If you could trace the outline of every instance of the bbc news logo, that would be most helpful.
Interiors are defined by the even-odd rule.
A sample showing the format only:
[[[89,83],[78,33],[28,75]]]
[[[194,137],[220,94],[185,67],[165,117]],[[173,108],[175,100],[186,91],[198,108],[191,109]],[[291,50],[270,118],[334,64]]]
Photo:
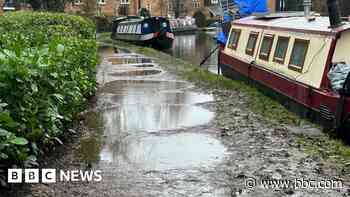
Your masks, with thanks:
[[[8,169],[8,183],[56,183],[57,181],[64,182],[80,182],[78,181],[87,182],[98,182],[102,181],[102,170],[91,171],[73,170],[66,171],[62,170],[50,169]]]

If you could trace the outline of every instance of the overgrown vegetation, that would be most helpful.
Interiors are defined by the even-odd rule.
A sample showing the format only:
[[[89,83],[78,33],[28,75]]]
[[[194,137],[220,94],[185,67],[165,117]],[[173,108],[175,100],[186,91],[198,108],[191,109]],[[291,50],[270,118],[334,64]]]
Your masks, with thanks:
[[[16,12],[7,14],[0,18],[0,129],[0,154],[1,164],[7,166],[15,164],[29,166],[36,164],[36,157],[57,143],[62,143],[60,139],[64,134],[72,128],[73,122],[78,113],[85,108],[86,98],[94,94],[96,88],[95,71],[97,59],[97,48],[95,38],[95,26],[91,21],[75,16],[61,14]]]

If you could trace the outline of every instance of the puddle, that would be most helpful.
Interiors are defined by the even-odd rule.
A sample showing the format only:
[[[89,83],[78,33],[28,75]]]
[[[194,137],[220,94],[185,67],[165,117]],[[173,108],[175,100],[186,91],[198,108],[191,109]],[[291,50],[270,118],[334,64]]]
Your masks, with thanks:
[[[142,57],[134,58],[112,57],[113,58],[108,58],[108,61],[112,63],[113,65],[128,64],[139,64],[148,63],[152,63],[152,60],[149,58],[140,58]]]
[[[132,66],[139,67],[145,67],[143,68],[148,67],[154,67],[154,65],[152,64],[136,64]]]
[[[214,119],[215,113],[208,110],[199,104],[215,101],[212,95],[199,93],[192,90],[193,86],[189,83],[181,81],[166,81],[166,79],[175,79],[172,75],[156,75],[162,72],[153,60],[136,54],[117,51],[111,56],[109,50],[100,68],[98,78],[103,86],[98,89],[97,96],[97,108],[98,113],[89,115],[86,119],[88,127],[98,129],[93,134],[83,137],[76,153],[79,158],[99,169],[110,174],[123,174],[120,179],[110,175],[111,182],[117,180],[119,184],[128,183],[129,179],[137,182],[139,177],[141,182],[145,181],[143,175],[147,176],[147,171],[155,170],[165,174],[170,170],[178,170],[186,172],[190,170],[196,170],[206,167],[214,168],[225,156],[226,148],[211,132],[213,131],[208,124]],[[131,80],[137,76],[145,76],[140,80]],[[125,76],[132,76],[127,80],[118,80]],[[94,123],[95,119],[99,123]],[[154,69],[146,67],[155,67]]]
[[[211,102],[214,100],[213,96],[211,95],[204,94],[192,92],[166,92],[158,91],[160,92],[150,91],[146,91],[142,94],[147,95],[143,98],[140,98],[140,94],[135,91],[130,91],[129,94],[108,94],[104,95],[104,99],[103,101],[106,105],[108,104],[112,105],[119,104],[117,105],[134,104],[140,104],[157,105],[161,104],[178,105],[184,105],[197,104]]]
[[[226,150],[220,141],[207,134],[185,133],[179,133],[168,136],[148,136],[137,140],[134,138],[130,137],[123,140],[122,145],[117,139],[117,143],[113,142],[113,138],[108,139],[106,145],[101,152],[100,157],[102,161],[116,163],[119,165],[131,165],[137,168],[141,168],[147,170],[164,170],[190,168],[199,168],[202,166],[209,166],[223,159],[224,154]]]
[[[197,93],[188,90],[189,84],[184,82],[170,81],[149,81],[145,80],[141,81],[129,80],[123,81],[116,81],[108,83],[101,88],[99,104],[108,116],[108,119],[113,119],[107,125],[111,124],[116,130],[121,130],[128,131],[132,130],[153,131],[177,129],[185,127],[190,127],[209,123],[214,118],[214,113],[208,110],[194,104],[209,102],[214,100],[212,95]]]
[[[154,95],[154,92],[167,91],[172,90],[176,90],[188,88],[190,85],[189,83],[177,81],[164,81],[138,80],[117,80],[119,81],[114,81],[106,83],[103,87],[100,88],[99,92],[104,93],[119,94],[117,95],[124,94],[143,94],[146,92],[152,92]],[[140,99],[142,98],[141,96]]]
[[[155,132],[163,130],[171,130],[178,129],[186,127],[191,127],[206,124],[210,122],[214,118],[214,113],[207,110],[201,107],[185,105],[154,104],[154,105],[137,104],[135,105],[123,105],[116,107],[104,111],[108,121],[104,123],[110,127],[112,127],[114,131],[129,131],[136,132],[138,131]],[[116,133],[110,133],[112,135]]]
[[[154,75],[158,74],[162,72],[161,70],[132,70],[130,71],[118,72],[112,73],[109,75],[116,76],[141,76],[150,75]]]
[[[125,48],[113,47],[114,53],[131,53],[131,51],[130,50]]]

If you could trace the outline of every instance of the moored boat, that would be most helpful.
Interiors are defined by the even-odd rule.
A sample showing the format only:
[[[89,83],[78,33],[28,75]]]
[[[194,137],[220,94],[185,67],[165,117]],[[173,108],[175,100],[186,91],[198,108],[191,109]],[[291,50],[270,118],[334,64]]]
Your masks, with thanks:
[[[135,17],[124,17],[118,18],[113,21],[112,28],[112,36],[111,34],[112,39],[126,41],[146,46],[151,46],[155,48],[162,49],[166,49],[171,48],[174,39],[174,35],[170,27],[169,21],[165,18],[161,17],[150,17],[144,18],[133,16]]]
[[[341,22],[335,0],[328,0],[330,17],[323,17],[311,14],[309,8],[306,9],[305,15],[285,13],[271,14],[260,16],[252,16],[237,20],[232,22],[227,43],[219,52],[219,65],[224,76],[232,78],[242,78],[251,80],[264,87],[282,95],[319,115],[321,122],[328,126],[337,127],[348,123],[350,118],[350,72],[350,56],[348,52],[350,48],[350,23]]]

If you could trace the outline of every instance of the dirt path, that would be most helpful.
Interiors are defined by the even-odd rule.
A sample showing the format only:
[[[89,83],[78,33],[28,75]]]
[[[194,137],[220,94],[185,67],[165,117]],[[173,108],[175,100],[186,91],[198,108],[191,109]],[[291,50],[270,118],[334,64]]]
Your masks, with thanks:
[[[300,144],[300,135],[304,135],[302,139],[323,137],[323,135],[318,129],[308,125],[300,126],[286,126],[271,122],[251,111],[247,103],[247,95],[237,90],[224,90],[220,88],[208,88],[190,83],[179,78],[175,73],[184,71],[175,68],[163,67],[161,59],[154,59],[125,50],[119,50],[116,54],[112,47],[105,47],[100,50],[103,60],[98,69],[98,78],[100,86],[94,107],[83,115],[80,128],[81,137],[74,140],[56,154],[51,156],[52,161],[48,162],[44,167],[60,169],[102,170],[103,178],[102,182],[59,182],[55,184],[37,184],[12,192],[5,196],[84,196],[139,197],[176,197],[189,196],[193,197],[260,196],[272,197],[276,196],[350,196],[350,173],[349,166],[329,163],[320,158],[306,154]],[[342,182],[341,187],[330,189],[302,188],[307,180]],[[270,181],[277,180],[292,181],[288,186],[277,188],[270,182],[264,186],[262,180]]]

